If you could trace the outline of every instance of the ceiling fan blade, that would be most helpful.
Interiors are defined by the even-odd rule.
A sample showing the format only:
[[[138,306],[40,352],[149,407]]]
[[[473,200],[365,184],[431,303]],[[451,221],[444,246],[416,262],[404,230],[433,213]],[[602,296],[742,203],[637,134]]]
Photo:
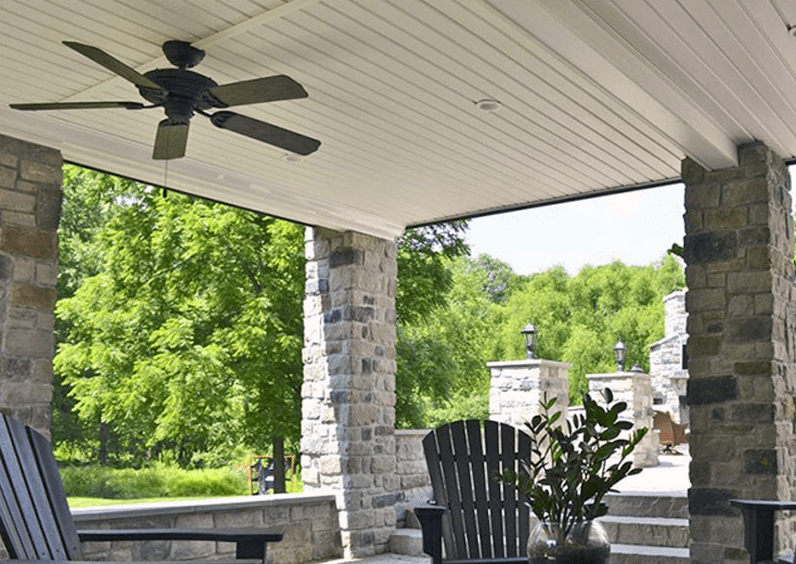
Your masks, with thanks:
[[[139,87],[162,90],[160,86],[127,65],[100,49],[92,46],[69,41],[63,41],[64,45],[69,47]]]
[[[50,103],[34,103],[12,104],[8,105],[13,109],[34,111],[39,110],[61,110],[84,109],[102,109],[111,108],[140,109],[145,108],[143,104],[136,102],[108,101],[106,102],[72,102]]]
[[[175,123],[167,118],[159,123],[154,146],[153,159],[160,160],[164,160],[180,158],[185,155],[189,128],[189,123]]]
[[[214,125],[281,148],[300,155],[309,155],[318,149],[321,142],[306,136],[242,115],[227,111],[220,111],[209,117]]]
[[[220,107],[224,107],[309,97],[302,85],[285,75],[278,75],[268,77],[226,84],[210,88],[208,92],[214,99],[221,103]]]

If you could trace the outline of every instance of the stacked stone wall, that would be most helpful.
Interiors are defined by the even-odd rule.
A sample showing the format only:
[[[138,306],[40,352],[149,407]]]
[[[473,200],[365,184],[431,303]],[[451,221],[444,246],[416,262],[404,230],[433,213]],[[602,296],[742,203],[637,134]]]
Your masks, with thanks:
[[[396,430],[396,473],[399,483],[396,499],[396,506],[397,528],[413,525],[408,521],[408,516],[415,506],[427,503],[432,497],[431,483],[423,449],[422,440],[428,433],[429,429],[412,429],[410,430]]]
[[[739,147],[739,167],[708,171],[686,158],[681,169],[686,187],[685,246],[687,287],[690,424],[690,470],[691,560],[695,563],[740,563],[749,561],[743,546],[743,525],[740,512],[727,504],[730,498],[795,500],[793,467],[796,462],[794,427],[796,375],[794,364],[794,279],[790,181],[784,162],[760,142]],[[793,517],[779,516],[776,525],[776,545],[781,550],[788,550],[794,523]]]
[[[305,306],[304,379],[302,390],[302,474],[306,491],[331,490],[338,492],[341,535],[346,557],[358,557],[385,552],[396,525],[396,492],[399,485],[396,471],[395,420],[395,301],[397,275],[395,242],[352,232],[343,233],[317,228],[309,229],[306,245],[307,271]]]
[[[54,351],[54,311],[58,265],[58,247],[57,230],[60,217],[62,173],[62,157],[59,151],[0,135],[0,409],[49,436],[50,430],[53,381],[52,359]]]
[[[683,346],[687,344],[688,337],[686,328],[687,314],[685,310],[685,291],[677,291],[664,298],[665,318],[665,338],[650,346],[650,374],[652,378],[654,409],[669,413],[676,423],[688,424],[689,419],[686,399],[687,389],[688,370],[683,367]]]
[[[280,529],[284,531],[283,541],[267,545],[267,564],[303,564],[314,561],[334,559],[342,555],[337,514],[334,495],[288,494],[190,501],[74,509],[72,513],[79,529],[202,528]],[[209,541],[121,541],[82,543],[84,558],[91,561],[106,561],[131,562],[151,560],[162,561],[235,561],[235,543]]]

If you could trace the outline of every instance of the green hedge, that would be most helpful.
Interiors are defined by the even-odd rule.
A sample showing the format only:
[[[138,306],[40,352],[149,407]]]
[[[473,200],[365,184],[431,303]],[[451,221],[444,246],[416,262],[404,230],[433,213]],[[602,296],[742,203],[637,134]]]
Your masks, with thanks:
[[[119,499],[131,499],[161,497],[219,496],[248,495],[248,480],[241,473],[228,469],[212,469],[188,470],[162,465],[138,469],[117,469],[96,465],[87,466],[69,466],[59,469],[67,496],[74,496]]]

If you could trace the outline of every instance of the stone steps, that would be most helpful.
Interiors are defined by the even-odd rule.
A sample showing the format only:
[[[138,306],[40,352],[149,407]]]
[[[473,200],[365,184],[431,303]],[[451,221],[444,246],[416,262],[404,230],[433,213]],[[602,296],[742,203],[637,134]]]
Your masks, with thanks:
[[[606,496],[606,502],[609,508],[609,514],[600,519],[612,542],[611,564],[688,564],[690,560],[690,537],[688,515],[688,498],[682,493],[671,495],[623,493]]]
[[[689,523],[687,519],[654,518],[644,517],[640,518],[628,516],[607,516],[599,519],[600,522],[606,530],[612,542],[627,545],[644,545],[677,548],[685,548],[689,546],[690,536],[688,527]]]
[[[688,519],[688,499],[684,492],[673,495],[667,494],[625,493],[615,493],[606,495],[604,499],[609,508],[609,515],[644,517],[652,517]]]
[[[688,500],[682,495],[613,494],[605,498],[611,512],[600,519],[612,542],[611,564],[688,564],[690,539],[688,517]],[[419,529],[407,528],[396,531],[390,539],[390,553],[422,557],[422,535]]]
[[[389,549],[390,553],[411,556],[426,556],[422,549],[422,530],[413,528],[403,528],[395,531],[391,536],[389,542]]]
[[[611,564],[690,564],[690,552],[688,548],[675,548],[655,546],[637,545],[630,545],[615,543],[611,545]]]

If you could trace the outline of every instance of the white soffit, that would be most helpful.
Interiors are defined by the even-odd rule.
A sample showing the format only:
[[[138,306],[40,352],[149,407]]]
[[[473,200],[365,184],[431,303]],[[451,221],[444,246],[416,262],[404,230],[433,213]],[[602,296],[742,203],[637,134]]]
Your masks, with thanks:
[[[795,0],[292,0],[29,0],[0,2],[0,133],[61,149],[66,160],[305,223],[393,237],[409,225],[556,202],[678,179],[681,159],[688,156],[710,169],[735,165],[736,145],[760,139],[786,159],[796,158],[796,41],[787,28],[796,24]],[[224,83],[286,73],[307,88],[310,98],[232,108],[237,112],[322,140],[320,150],[298,162],[285,162],[282,151],[213,126],[202,115],[192,118],[187,157],[166,163],[149,158],[161,111],[91,110],[32,113],[10,110],[8,103],[96,100],[141,100],[134,86],[61,44],[67,39],[99,47],[141,72],[168,66],[159,46],[168,39],[186,40],[207,51],[206,59],[193,70]],[[498,99],[502,109],[489,113],[476,109],[476,101]]]

